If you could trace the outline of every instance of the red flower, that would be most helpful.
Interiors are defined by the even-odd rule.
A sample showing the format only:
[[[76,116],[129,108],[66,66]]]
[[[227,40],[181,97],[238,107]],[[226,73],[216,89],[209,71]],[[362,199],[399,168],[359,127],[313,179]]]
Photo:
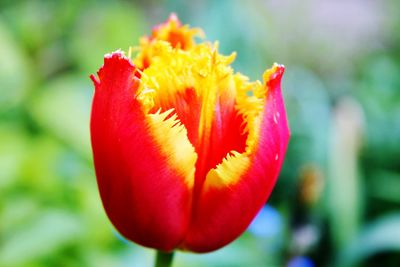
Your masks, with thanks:
[[[91,133],[94,161],[98,185],[104,207],[112,223],[123,236],[139,244],[167,251],[178,248],[198,252],[205,252],[217,249],[231,242],[243,232],[266,201],[276,182],[284,157],[289,137],[289,133],[280,84],[284,69],[283,65],[275,65],[264,73],[264,82],[249,82],[247,77],[233,71],[229,65],[236,55],[222,56],[217,51],[217,45],[206,43],[195,44],[193,37],[201,31],[181,25],[176,16],[171,16],[167,22],[154,29],[151,37],[142,38],[138,54],[133,61],[119,51],[105,56],[103,67],[98,71],[98,77],[91,76],[95,86],[91,118]]]

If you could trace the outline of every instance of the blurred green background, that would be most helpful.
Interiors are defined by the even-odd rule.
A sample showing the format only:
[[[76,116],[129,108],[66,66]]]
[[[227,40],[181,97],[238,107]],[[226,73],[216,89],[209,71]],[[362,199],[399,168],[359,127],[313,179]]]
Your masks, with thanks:
[[[172,1],[145,0],[137,1],[1,1],[0,5],[0,266],[152,266],[154,252],[123,240],[115,231],[107,219],[101,205],[94,175],[88,127],[93,86],[88,76],[100,68],[105,53],[137,44],[139,36],[150,33],[151,26],[166,20],[170,12],[176,12],[183,22],[204,29],[208,40],[219,40],[222,53],[238,52],[235,69],[255,79],[260,79],[263,71],[275,61],[287,65],[283,85],[292,135],[285,162],[279,181],[268,203],[244,235],[228,246],[216,252],[200,255],[178,252],[174,266],[278,266],[301,267],[324,266],[400,266],[400,1],[351,0],[237,1],[218,0]]]

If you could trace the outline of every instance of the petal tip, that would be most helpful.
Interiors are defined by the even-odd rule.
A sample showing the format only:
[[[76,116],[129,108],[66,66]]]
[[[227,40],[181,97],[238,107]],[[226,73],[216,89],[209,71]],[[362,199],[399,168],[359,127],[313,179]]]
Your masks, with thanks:
[[[157,37],[157,33],[160,29],[165,28],[171,27],[172,25],[176,27],[180,27],[181,25],[181,23],[176,13],[174,13],[174,12],[170,14],[167,20],[153,27],[152,32],[153,37]]]
[[[100,81],[98,77],[93,74],[92,74],[89,76],[95,86],[96,86],[100,85]]]
[[[278,85],[281,81],[283,75],[285,71],[285,66],[281,64],[275,63],[274,63],[272,67],[272,68],[266,70],[263,75],[263,79],[265,84],[271,89],[278,88],[276,85]]]
[[[121,49],[119,49],[115,51],[104,55],[104,62],[102,66],[97,73],[98,77],[98,78],[94,75],[90,76],[91,80],[93,81],[95,85],[99,85],[101,82],[105,69],[114,69],[118,65],[117,69],[121,69],[122,68],[127,67],[134,70],[135,66],[131,61],[125,54]]]
[[[121,49],[119,49],[115,51],[114,52],[105,54],[104,57],[104,62],[105,64],[110,61],[117,60],[121,60],[129,62],[130,65],[133,66],[133,64],[130,60]]]
[[[269,82],[281,78],[285,70],[285,66],[281,64],[276,63],[275,62],[271,68],[266,70],[263,75],[264,82],[268,83]]]
[[[176,22],[179,26],[181,23],[176,13],[172,12],[169,16],[168,21],[167,19],[167,23],[171,21],[172,21]]]

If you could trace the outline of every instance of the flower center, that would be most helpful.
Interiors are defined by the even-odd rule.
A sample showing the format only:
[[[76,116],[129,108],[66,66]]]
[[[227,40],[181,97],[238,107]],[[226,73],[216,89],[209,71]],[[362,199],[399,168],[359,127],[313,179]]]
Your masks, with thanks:
[[[187,51],[172,48],[168,43],[160,41],[155,47],[151,65],[141,73],[141,93],[140,98],[148,114],[154,114],[159,111],[164,112],[174,108],[174,112],[169,115],[176,114],[178,119],[185,127],[187,131],[187,136],[198,156],[196,164],[195,183],[202,184],[208,172],[222,162],[225,157],[232,151],[243,153],[246,148],[246,142],[248,134],[246,130],[246,122],[236,107],[237,103],[237,83],[241,81],[241,75],[234,75],[229,63],[233,60],[234,55],[227,57],[218,54],[215,47],[208,44],[200,45],[193,50]]]

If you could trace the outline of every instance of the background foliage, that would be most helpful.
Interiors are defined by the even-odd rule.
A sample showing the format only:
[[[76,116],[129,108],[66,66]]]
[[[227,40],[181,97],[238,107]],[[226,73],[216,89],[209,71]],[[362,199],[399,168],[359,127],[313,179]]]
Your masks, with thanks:
[[[154,252],[125,241],[115,232],[104,214],[97,190],[91,156],[88,125],[93,87],[88,77],[100,67],[105,53],[137,44],[139,36],[150,32],[152,25],[164,21],[171,12],[176,12],[183,22],[204,29],[209,40],[219,40],[221,52],[228,54],[236,50],[239,54],[233,67],[255,79],[260,78],[263,71],[275,61],[285,64],[287,68],[283,83],[292,134],[286,160],[278,183],[269,202],[243,236],[225,248],[213,253],[202,255],[178,253],[174,266],[400,266],[400,21],[398,1],[351,0],[347,1],[322,0],[290,1],[267,0],[257,1],[198,0],[194,1],[66,1],[4,1],[0,2],[0,266],[148,266],[152,264]]]

